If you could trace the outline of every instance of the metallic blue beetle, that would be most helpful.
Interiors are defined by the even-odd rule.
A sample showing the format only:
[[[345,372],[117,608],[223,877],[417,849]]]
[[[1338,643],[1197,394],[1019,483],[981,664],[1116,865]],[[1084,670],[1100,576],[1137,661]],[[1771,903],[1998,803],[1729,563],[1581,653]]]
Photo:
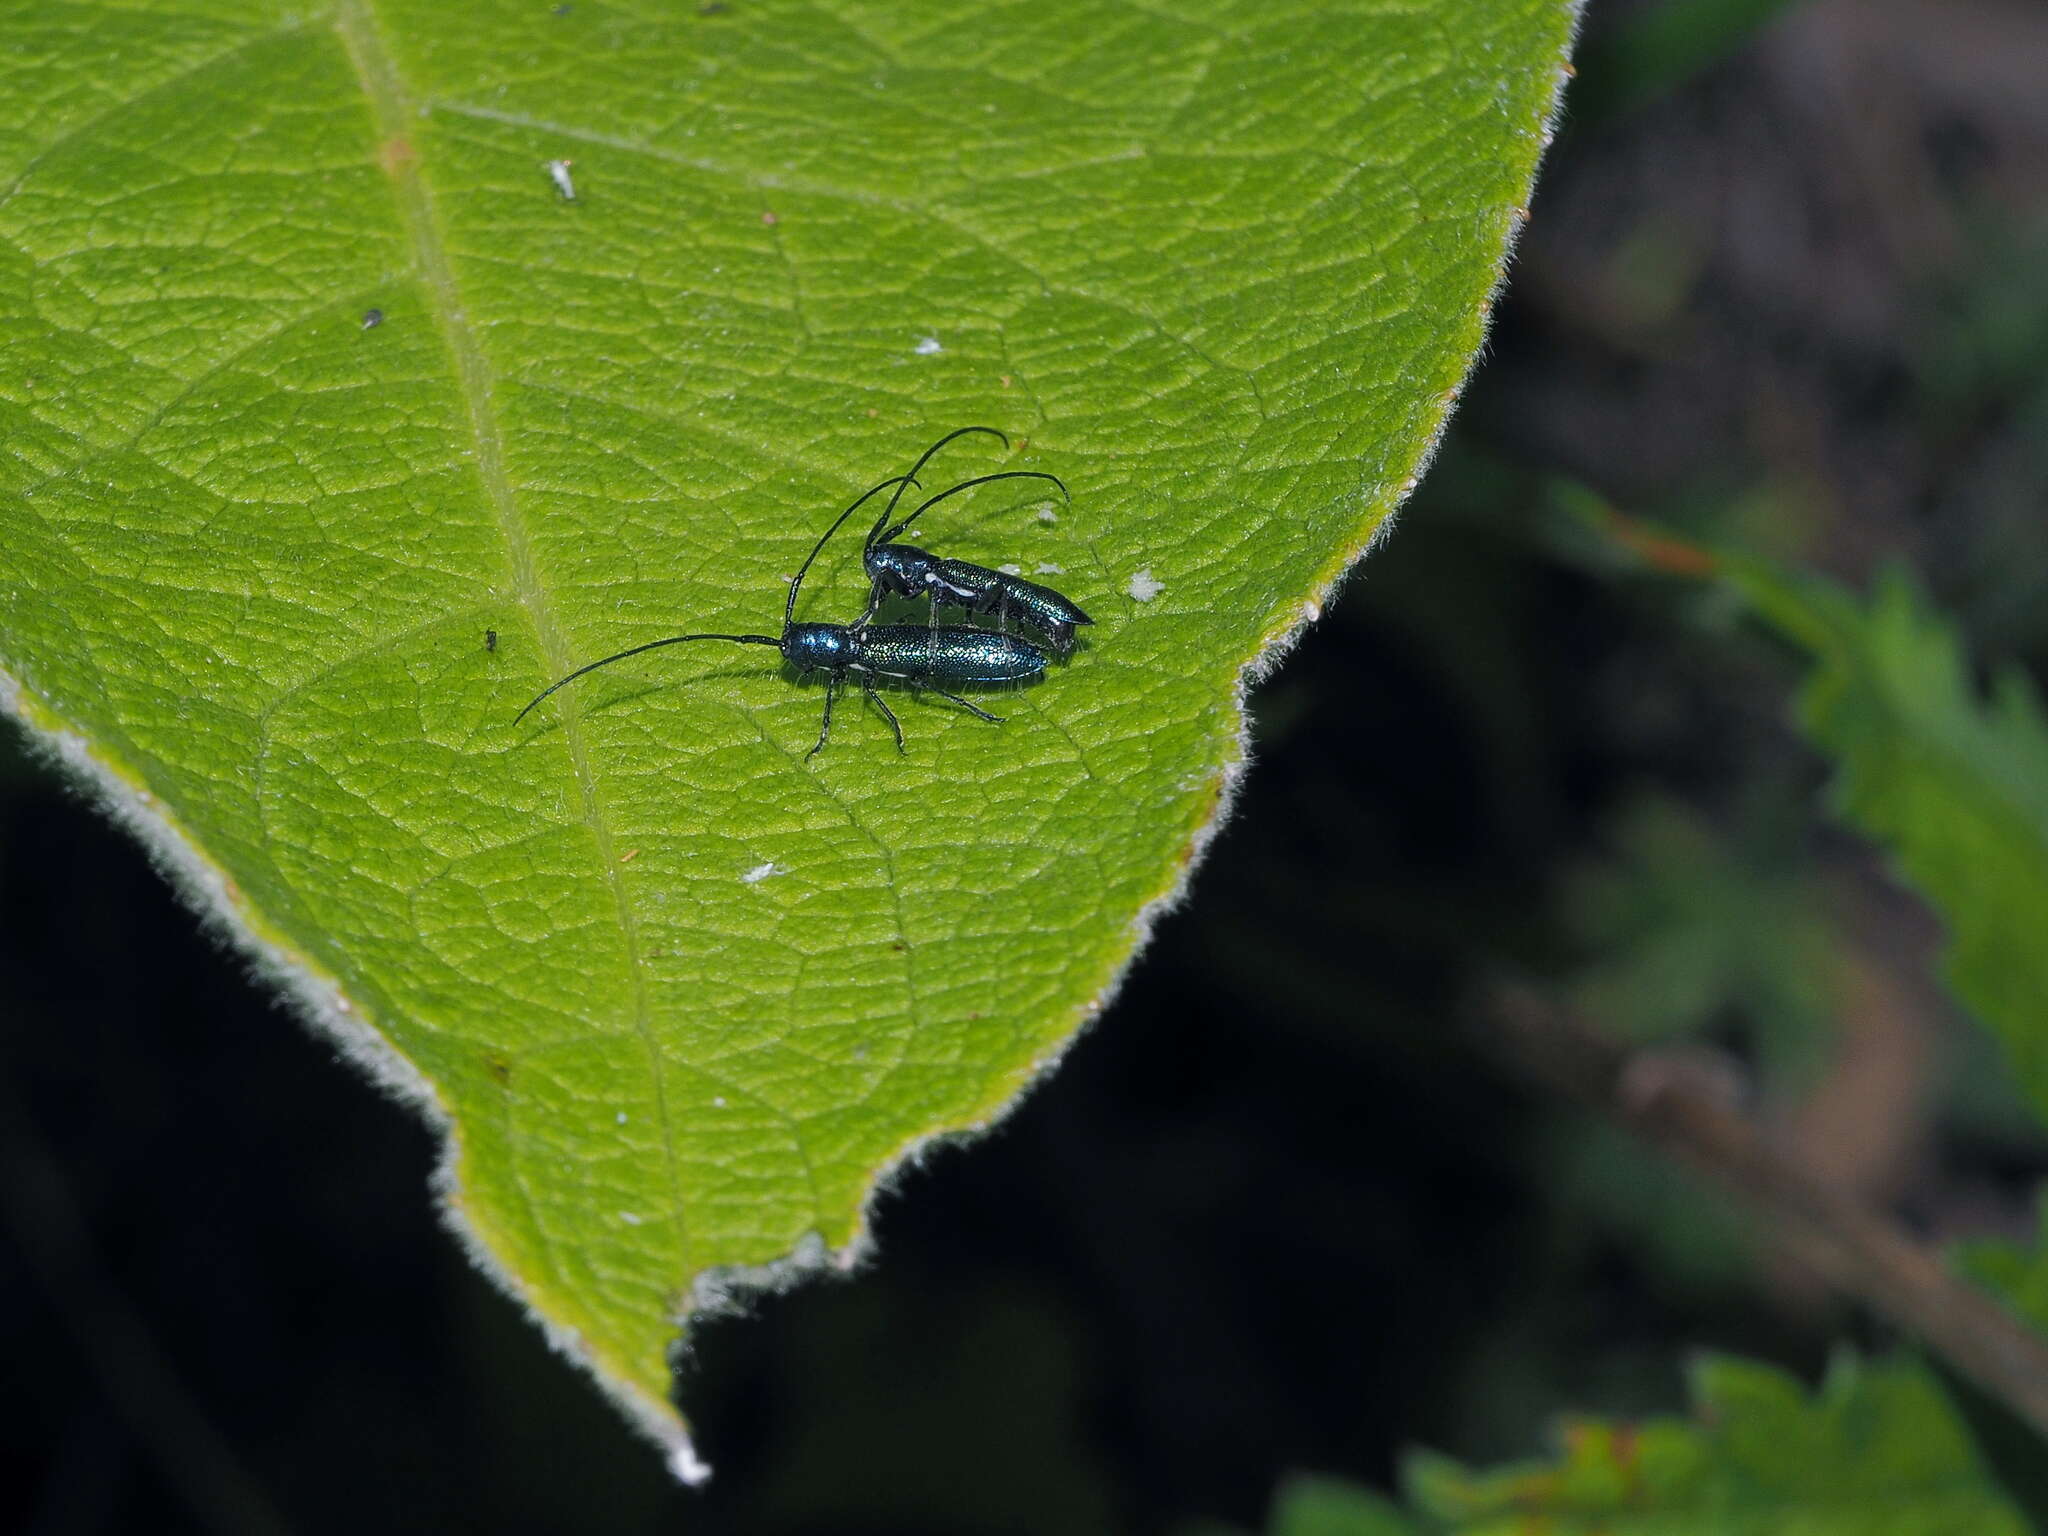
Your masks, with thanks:
[[[867,699],[875,704],[892,728],[900,752],[906,750],[899,720],[874,687],[879,678],[934,692],[989,722],[1002,720],[943,687],[991,686],[1035,680],[1044,674],[1051,660],[1044,650],[1020,638],[964,626],[908,625],[871,626],[866,615],[852,625],[794,621],[794,608],[804,578],[831,536],[853,511],[880,492],[903,485],[909,477],[895,477],[872,488],[837,518],[806,558],[789,588],[782,636],[686,633],[636,646],[578,668],[543,690],[518,713],[514,725],[550,694],[583,675],[626,658],[669,645],[708,640],[775,647],[799,672],[824,672],[828,682],[821,733],[805,760],[825,747],[838,689],[848,674],[858,677]]]

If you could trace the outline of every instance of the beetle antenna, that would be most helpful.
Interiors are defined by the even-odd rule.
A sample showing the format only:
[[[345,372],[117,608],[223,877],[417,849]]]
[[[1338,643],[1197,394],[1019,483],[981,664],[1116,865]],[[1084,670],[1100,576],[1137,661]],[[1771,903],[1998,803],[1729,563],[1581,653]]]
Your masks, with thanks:
[[[939,502],[962,491],[993,482],[1025,478],[1046,480],[1058,487],[1063,497],[1071,499],[1070,494],[1062,481],[1050,473],[1041,471],[1004,471],[966,480],[927,500],[898,523],[888,529],[877,543],[884,544],[894,541],[923,513]]]
[[[515,726],[530,711],[552,693],[585,674],[638,654],[674,644],[706,640],[726,641],[736,643],[781,646],[776,638],[758,635],[688,634],[661,639],[633,647],[578,668],[545,689],[522,709],[512,722]]]
[[[906,477],[906,483],[916,484],[915,478],[941,449],[961,437],[978,433],[997,437],[1007,452],[1011,444],[1008,436],[995,428],[983,426],[971,426],[955,430],[940,439],[927,449]],[[900,485],[871,531],[864,545],[864,554],[894,535],[883,537],[882,531],[894,514],[902,496],[903,489]]]
[[[785,610],[785,628],[793,621],[794,609],[799,588],[812,564],[830,539],[858,507],[880,492],[894,485],[900,498],[903,485],[918,483],[910,476],[900,476],[885,480],[864,493],[842,512],[826,530],[805,560],[791,583]]]

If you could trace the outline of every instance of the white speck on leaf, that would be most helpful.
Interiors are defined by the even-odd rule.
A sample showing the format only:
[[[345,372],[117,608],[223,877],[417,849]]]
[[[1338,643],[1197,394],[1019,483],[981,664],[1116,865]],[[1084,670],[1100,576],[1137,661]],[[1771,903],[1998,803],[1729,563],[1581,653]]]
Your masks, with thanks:
[[[620,1212],[617,1219],[630,1226],[637,1226],[642,1224],[643,1218],[635,1213],[627,1212]]]
[[[1040,510],[1036,515],[1039,521],[1046,524],[1052,524],[1058,522],[1058,515],[1056,511],[1050,508]]]
[[[714,1107],[722,1109],[726,1107],[728,1101],[722,1096],[715,1096],[712,1102]]]
[[[998,569],[1006,574],[1013,575],[1017,575],[1021,574],[1021,567],[1013,563],[1001,565]]]
[[[1060,565],[1048,562],[1042,562],[1036,566],[1035,573],[1060,575],[1064,574],[1064,568]]]
[[[576,201],[576,193],[571,174],[572,161],[565,159],[552,159],[543,163],[543,167],[562,197],[566,201]]]
[[[933,355],[942,351],[942,345],[936,336],[928,336],[918,340],[913,349],[917,355]]]
[[[740,876],[742,883],[755,884],[775,875],[788,872],[769,861],[750,868]]]
[[[616,1114],[616,1123],[623,1126],[628,1123],[628,1117],[625,1111],[621,1111]]]
[[[1149,603],[1163,590],[1162,584],[1155,579],[1147,567],[1133,573],[1128,584],[1127,590],[1130,597],[1141,603]]]

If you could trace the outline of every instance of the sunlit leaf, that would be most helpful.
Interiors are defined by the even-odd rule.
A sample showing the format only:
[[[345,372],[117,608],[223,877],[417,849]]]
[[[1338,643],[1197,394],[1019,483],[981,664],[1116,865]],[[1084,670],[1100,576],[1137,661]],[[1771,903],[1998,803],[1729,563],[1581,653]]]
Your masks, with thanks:
[[[929,1137],[991,1121],[1102,1006],[1155,905],[1176,891],[1240,764],[1240,682],[1321,601],[1411,484],[1469,361],[1543,142],[1573,16],[1566,0],[824,4],[761,0],[695,5],[196,0],[180,6],[17,5],[0,24],[5,453],[0,469],[0,697],[121,810],[325,1028],[449,1127],[448,1205],[476,1252],[693,1472],[669,1399],[668,1345],[701,1300],[787,1259],[826,1265],[857,1250],[876,1180]],[[942,552],[1052,581],[1098,620],[1070,666],[995,705],[1003,726],[899,694],[907,756],[855,694],[814,762],[822,694],[781,674],[767,649],[673,648],[588,678],[513,725],[542,684],[593,658],[683,630],[774,631],[788,577],[832,513],[947,429],[978,422],[1013,434],[1008,457],[969,441],[934,476],[1028,466],[1065,479],[1071,506],[1012,482],[950,503],[919,529]],[[851,620],[863,596],[853,546],[842,542],[803,593],[806,617]]]

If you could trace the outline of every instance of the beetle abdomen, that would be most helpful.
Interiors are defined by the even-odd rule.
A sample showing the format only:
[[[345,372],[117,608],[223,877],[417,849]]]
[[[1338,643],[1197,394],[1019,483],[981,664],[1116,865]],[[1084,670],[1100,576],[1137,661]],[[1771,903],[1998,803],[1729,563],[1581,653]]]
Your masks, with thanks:
[[[1090,617],[1061,593],[1013,574],[958,560],[948,559],[933,562],[931,588],[941,601],[951,601],[978,613],[995,613],[1006,609],[1043,627],[1091,623]]]
[[[1001,572],[963,560],[932,558],[925,579],[926,590],[941,602],[950,603],[980,612],[993,611],[1004,583],[1010,579]]]
[[[1051,659],[1037,646],[1016,637],[985,630],[956,626],[890,625],[861,629],[862,651],[858,664],[873,673],[941,686],[1019,682],[1043,676]]]

